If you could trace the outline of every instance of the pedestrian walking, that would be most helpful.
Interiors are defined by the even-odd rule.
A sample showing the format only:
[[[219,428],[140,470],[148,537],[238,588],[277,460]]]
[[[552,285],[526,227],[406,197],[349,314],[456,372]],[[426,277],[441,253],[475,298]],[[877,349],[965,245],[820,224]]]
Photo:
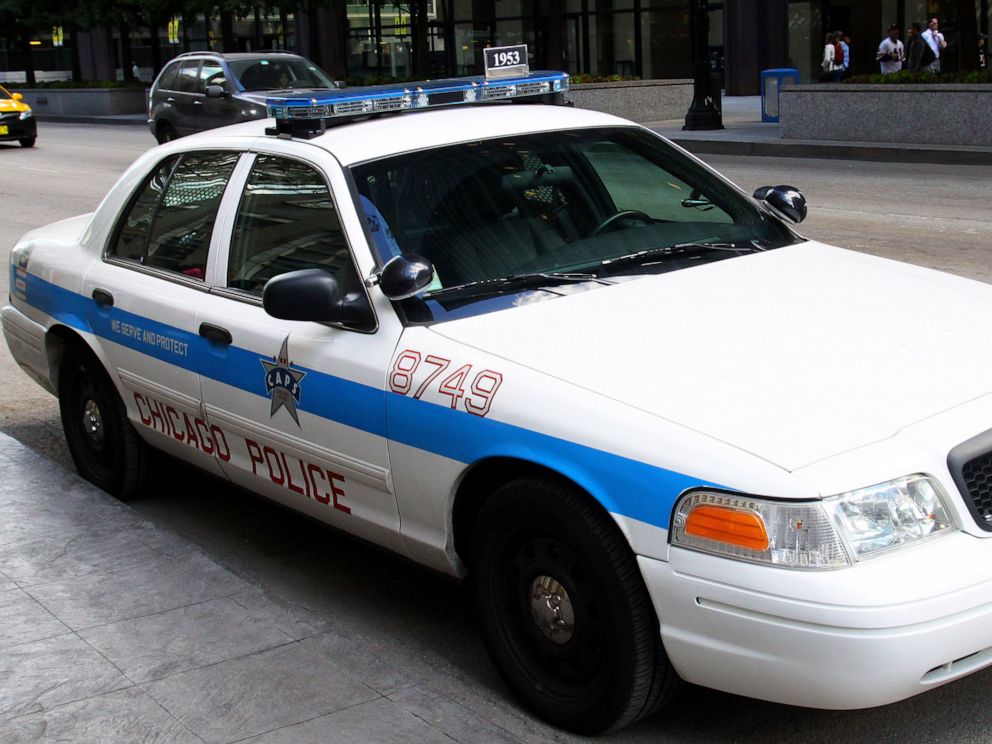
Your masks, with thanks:
[[[924,62],[926,52],[930,51],[929,47],[922,37],[922,28],[920,22],[914,22],[908,31],[905,46],[905,50],[906,58],[904,68],[912,72],[921,72],[928,62]]]
[[[938,73],[941,71],[941,53],[947,47],[947,43],[942,32],[939,31],[939,18],[933,17],[930,22],[927,30],[923,32],[922,36],[923,40],[927,43],[934,55],[934,59],[927,67],[928,71]]]
[[[841,80],[848,75],[850,64],[850,47],[848,38],[843,31],[836,31],[836,43],[840,45],[843,53],[842,71],[839,76],[838,80]]]
[[[901,70],[905,56],[904,44],[899,40],[900,31],[897,25],[891,25],[888,30],[888,34],[880,44],[876,58],[880,65],[881,74],[890,74]]]
[[[821,65],[824,75],[824,79],[829,82],[835,82],[838,80],[837,73],[843,74],[843,52],[841,47],[836,42],[836,34],[832,32],[826,34],[822,60]]]

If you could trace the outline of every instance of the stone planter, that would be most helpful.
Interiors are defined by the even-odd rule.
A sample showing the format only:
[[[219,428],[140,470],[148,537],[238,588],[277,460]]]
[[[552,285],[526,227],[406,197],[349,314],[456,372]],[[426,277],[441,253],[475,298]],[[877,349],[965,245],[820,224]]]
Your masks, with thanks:
[[[957,84],[922,85],[918,84],[821,84],[783,87],[781,95],[781,138],[789,139],[876,142],[931,145],[992,146],[992,130],[989,126],[988,113],[992,100],[992,85],[984,84],[965,85]]]
[[[38,118],[42,120],[48,115],[61,117],[82,116],[109,116],[146,113],[145,90],[141,88],[81,88],[31,89],[17,88]]]
[[[693,98],[693,84],[691,80],[646,80],[624,82],[572,84],[566,96],[576,107],[590,109],[619,116],[638,122],[650,122],[684,118]]]

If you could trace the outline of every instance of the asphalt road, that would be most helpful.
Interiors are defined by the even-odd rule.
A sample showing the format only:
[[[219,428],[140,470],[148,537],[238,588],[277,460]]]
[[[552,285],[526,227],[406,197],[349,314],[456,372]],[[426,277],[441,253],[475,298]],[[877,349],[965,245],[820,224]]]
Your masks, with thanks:
[[[213,558],[283,600],[333,617],[332,594],[348,593],[356,607],[368,607],[365,640],[393,659],[409,655],[437,657],[467,684],[461,693],[497,722],[512,716],[522,739],[566,741],[570,738],[537,724],[521,726],[518,713],[486,659],[466,597],[459,586],[173,463],[162,463],[154,489],[132,506],[145,518],[201,546]],[[707,159],[749,192],[760,185],[788,183],[801,188],[810,202],[810,216],[800,229],[807,237],[992,282],[992,168],[978,167],[719,157]],[[813,711],[769,704],[689,687],[669,712],[606,739],[618,742],[690,742],[987,741],[992,717],[987,701],[992,671],[985,671],[926,695],[884,708],[850,712]],[[41,124],[37,149],[0,144],[0,257],[5,263],[15,239],[32,227],[92,210],[127,166],[154,143],[148,131],[138,127]],[[63,465],[71,466],[62,438],[56,401],[22,374],[0,344],[0,429]],[[9,273],[0,271],[0,296],[6,298]]]

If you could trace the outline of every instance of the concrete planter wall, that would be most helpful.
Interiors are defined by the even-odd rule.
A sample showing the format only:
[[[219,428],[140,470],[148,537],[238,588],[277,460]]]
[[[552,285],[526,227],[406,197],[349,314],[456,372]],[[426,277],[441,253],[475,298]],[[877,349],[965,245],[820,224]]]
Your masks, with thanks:
[[[787,139],[880,142],[933,145],[963,145],[992,146],[992,129],[989,125],[989,108],[992,103],[992,84],[963,85],[948,84],[928,85],[897,84],[885,85],[821,84],[783,87],[781,97],[781,137]]]
[[[108,116],[128,114],[140,114],[145,112],[145,90],[140,88],[32,89],[17,88],[18,92],[23,93],[25,102],[31,106],[36,116],[43,120],[45,115],[70,116]]]
[[[567,97],[576,107],[590,109],[623,117],[638,122],[650,122],[684,118],[693,98],[693,84],[691,80],[647,80],[626,82],[571,84]]]

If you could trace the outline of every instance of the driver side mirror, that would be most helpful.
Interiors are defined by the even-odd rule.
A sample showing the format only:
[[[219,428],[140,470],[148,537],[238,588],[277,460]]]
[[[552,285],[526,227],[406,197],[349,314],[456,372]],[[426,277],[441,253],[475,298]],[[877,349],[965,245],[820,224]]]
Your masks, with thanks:
[[[18,92],[15,92],[11,94],[13,100],[18,101],[22,101],[23,99],[23,94]]]
[[[210,84],[206,86],[205,93],[206,98],[221,98],[226,97],[227,93],[223,85]]]
[[[420,256],[412,254],[394,256],[375,274],[370,279],[371,284],[378,284],[382,292],[388,299],[396,301],[406,299],[415,295],[429,286],[433,280],[434,274],[433,265],[426,259]]]
[[[266,282],[262,295],[263,309],[272,317],[288,320],[341,323],[351,325],[366,325],[369,320],[369,309],[363,293],[351,293],[342,298],[337,280],[323,269],[304,269],[275,276]]]
[[[805,197],[797,188],[786,185],[760,187],[754,193],[752,197],[765,204],[774,214],[790,224],[799,224],[807,217],[807,203]]]

